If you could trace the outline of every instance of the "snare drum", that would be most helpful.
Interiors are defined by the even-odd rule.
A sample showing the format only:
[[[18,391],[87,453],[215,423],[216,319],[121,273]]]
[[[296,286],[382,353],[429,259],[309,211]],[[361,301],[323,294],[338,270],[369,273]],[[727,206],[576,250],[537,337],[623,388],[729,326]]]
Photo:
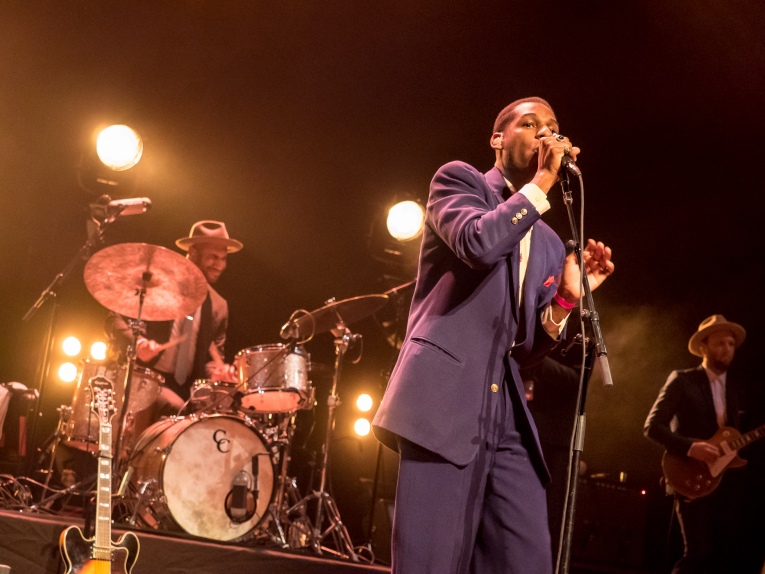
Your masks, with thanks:
[[[227,415],[193,416],[183,418],[173,417],[159,421],[146,430],[136,446],[136,453],[129,463],[133,470],[130,481],[132,489],[140,494],[137,514],[146,525],[157,529],[180,530],[192,535],[220,541],[244,540],[263,519],[271,503],[275,489],[273,463],[265,440],[253,423],[246,419]]]
[[[215,381],[204,379],[199,379],[194,381],[190,398],[191,412],[212,414],[217,412],[226,413],[235,413],[235,394],[240,383],[221,381]]]
[[[115,408],[114,429],[118,428],[124,397],[124,386],[126,366],[84,360],[81,365],[72,404],[72,414],[65,428],[65,441],[72,447],[90,452],[98,452],[99,426],[97,416],[91,412],[91,404],[88,381],[95,376],[101,376],[112,382],[114,390]],[[126,412],[127,419],[125,427],[122,432],[122,443],[123,451],[130,451],[140,435],[155,419],[153,407],[160,394],[164,379],[161,375],[150,369],[138,366],[134,366],[130,384],[130,395],[128,408]],[[116,431],[113,435],[112,447],[116,449]]]
[[[251,347],[238,352],[233,362],[238,372],[239,388],[244,394],[241,400],[242,407],[251,409],[257,412],[284,413],[296,411],[306,406],[311,396],[310,382],[308,378],[308,364],[311,356],[300,347],[288,346],[280,344],[272,344]]]

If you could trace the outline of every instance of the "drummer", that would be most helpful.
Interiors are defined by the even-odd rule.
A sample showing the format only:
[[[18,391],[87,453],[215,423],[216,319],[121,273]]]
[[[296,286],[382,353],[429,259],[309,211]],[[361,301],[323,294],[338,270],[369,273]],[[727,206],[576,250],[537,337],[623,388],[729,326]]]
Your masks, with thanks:
[[[166,377],[160,401],[162,414],[177,414],[189,397],[193,381],[199,379],[236,382],[236,372],[234,366],[223,362],[228,316],[228,306],[226,300],[212,287],[218,280],[225,269],[228,254],[240,251],[243,247],[242,243],[229,237],[225,224],[218,221],[205,220],[194,223],[188,236],[177,240],[176,245],[181,249],[188,252],[187,258],[198,266],[208,282],[208,295],[200,307],[192,314],[168,321],[146,322],[145,334],[137,336],[136,348],[137,364],[153,369]],[[124,350],[133,339],[132,329],[121,315],[110,313],[106,327],[119,349]],[[167,342],[178,344],[167,346]]]

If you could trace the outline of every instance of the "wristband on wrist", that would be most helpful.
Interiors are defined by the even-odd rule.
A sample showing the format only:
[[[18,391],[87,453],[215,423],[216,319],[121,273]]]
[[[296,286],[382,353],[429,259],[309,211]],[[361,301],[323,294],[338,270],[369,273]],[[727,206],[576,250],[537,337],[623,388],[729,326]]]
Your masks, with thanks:
[[[570,303],[563,298],[556,292],[553,298],[558,304],[562,308],[569,311],[575,307],[576,307],[576,303]]]

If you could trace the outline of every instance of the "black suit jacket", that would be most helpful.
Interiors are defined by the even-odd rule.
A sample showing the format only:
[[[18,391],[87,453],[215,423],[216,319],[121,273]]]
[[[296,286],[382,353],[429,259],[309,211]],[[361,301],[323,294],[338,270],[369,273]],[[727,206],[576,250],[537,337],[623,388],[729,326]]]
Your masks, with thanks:
[[[703,367],[699,366],[693,369],[677,370],[672,372],[662,389],[648,416],[644,428],[644,434],[650,439],[658,443],[671,453],[684,457],[695,440],[705,440],[711,438],[719,428],[717,421],[709,379]],[[726,403],[727,425],[739,429],[739,401],[735,381],[728,375],[726,381]],[[672,429],[670,425],[674,417],[677,417],[676,428]]]

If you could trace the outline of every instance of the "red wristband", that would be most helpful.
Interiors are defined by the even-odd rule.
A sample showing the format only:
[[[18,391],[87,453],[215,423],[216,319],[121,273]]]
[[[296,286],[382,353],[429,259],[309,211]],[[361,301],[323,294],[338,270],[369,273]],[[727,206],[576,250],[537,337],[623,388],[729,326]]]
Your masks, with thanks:
[[[563,298],[556,292],[554,296],[554,300],[564,309],[569,311],[575,307],[576,307],[576,303],[570,303]]]

